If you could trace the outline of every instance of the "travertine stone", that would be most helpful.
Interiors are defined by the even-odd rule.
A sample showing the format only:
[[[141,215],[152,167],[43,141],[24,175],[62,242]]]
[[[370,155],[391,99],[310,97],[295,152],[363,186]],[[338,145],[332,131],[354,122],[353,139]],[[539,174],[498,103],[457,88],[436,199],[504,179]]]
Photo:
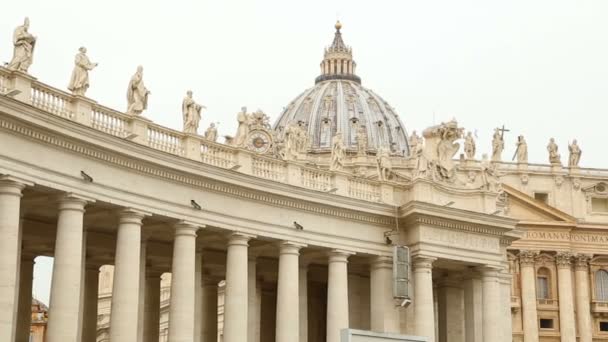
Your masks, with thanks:
[[[380,180],[385,181],[389,179],[392,169],[392,164],[390,158],[390,152],[388,148],[382,145],[378,150],[376,155],[377,167],[378,172]]]
[[[146,274],[146,278],[144,318],[144,341],[159,341],[160,310],[160,295],[161,273],[150,269]]]
[[[501,313],[498,309],[501,304],[501,296],[500,287],[498,279],[498,269],[491,267],[485,267],[480,270],[482,278],[482,289],[483,317],[482,315],[483,333],[484,341],[501,341],[502,336],[501,329],[498,328],[500,324],[504,324],[501,319]]]
[[[523,342],[539,342],[538,325],[538,321],[536,293],[536,289],[535,285],[536,281],[536,272],[534,266],[535,260],[538,252],[526,250],[522,250],[519,255],[521,278],[521,298],[522,304],[523,326],[525,341]]]
[[[30,333],[32,317],[31,307],[32,303],[32,293],[34,262],[33,256],[29,255],[23,255],[21,259],[19,290],[19,303],[17,319],[16,342],[30,342]]]
[[[577,329],[579,337],[579,342],[592,342],[592,332],[593,330],[591,322],[592,322],[590,311],[589,275],[589,262],[591,256],[583,254],[578,254],[575,258],[575,291],[576,305]]]
[[[379,256],[372,259],[370,267],[370,316],[371,330],[377,332],[399,333],[399,309],[393,298],[393,270],[392,259],[388,257]]]
[[[18,26],[15,30],[13,36],[13,40],[14,50],[13,57],[7,67],[11,70],[15,70],[26,73],[33,62],[33,54],[36,41],[36,37],[28,32],[30,24],[29,18],[26,17],[23,25]]]
[[[51,287],[49,316],[47,332],[47,342],[56,342],[77,341],[80,329],[79,325],[80,319],[82,278],[83,264],[83,218],[87,199],[71,194],[67,194],[60,199],[59,206],[59,215],[57,223],[57,230]]]
[[[248,242],[252,236],[236,233],[229,238],[226,266],[226,281],[224,311],[224,342],[239,342],[246,341],[247,337],[248,297]]]
[[[217,129],[215,123],[211,123],[207,129],[204,134],[204,138],[209,141],[214,142],[218,141],[217,140],[217,133],[218,135]]]
[[[111,316],[110,336],[112,340],[121,341],[137,341],[138,331],[140,285],[141,249],[141,232],[142,220],[146,214],[130,209],[124,209],[119,214],[119,224],[117,234],[115,259],[114,278],[112,293]]]
[[[16,332],[17,320],[19,281],[18,277],[19,271],[19,264],[21,240],[20,225],[20,203],[22,195],[22,191],[26,186],[27,183],[20,182],[9,176],[0,176],[0,236],[2,236],[0,242],[0,341],[14,341]]]
[[[330,166],[330,170],[335,171],[339,171],[343,169],[345,156],[345,148],[341,133],[337,133],[332,140],[332,149]]]
[[[217,317],[218,305],[218,280],[207,279],[203,281],[203,289],[202,293],[203,303],[203,314],[202,318],[203,322],[202,331],[202,342],[213,341],[217,341],[217,335],[218,321]]]
[[[547,150],[549,154],[549,162],[553,165],[560,165],[561,167],[561,156],[558,151],[558,147],[556,143],[555,142],[554,138],[550,138],[549,144],[547,146]]]
[[[175,234],[173,252],[171,287],[171,296],[169,330],[169,342],[190,342],[194,340],[194,329],[195,309],[194,304],[195,292],[195,280],[196,236],[199,227],[185,222],[181,222],[175,225]]]
[[[455,274],[450,274],[437,282],[438,329],[439,333],[436,339],[440,342],[464,342],[464,323],[463,290],[461,286],[462,282]]]
[[[261,290],[258,283],[257,264],[257,255],[250,255],[248,261],[248,342],[260,342],[261,302]]]
[[[99,277],[99,265],[95,264],[87,264],[85,268],[85,291],[84,304],[83,323],[82,342],[97,342],[98,299]]]
[[[475,141],[471,132],[468,132],[465,138],[464,147],[464,149],[467,159],[475,159],[476,147]]]
[[[299,283],[299,323],[299,342],[308,342],[308,263],[302,263],[299,268],[299,277],[298,275]]]
[[[571,168],[575,168],[579,166],[580,159],[581,157],[582,151],[579,146],[576,139],[569,145],[569,159],[568,166]]]
[[[523,135],[520,135],[516,144],[516,153],[515,155],[519,164],[527,164],[528,162],[528,148],[527,143]]]
[[[413,258],[414,294],[414,308],[415,334],[420,336],[427,337],[429,342],[435,342],[435,314],[433,294],[432,269],[433,262],[437,259],[429,257],[417,256]]]
[[[127,101],[128,105],[127,110],[127,114],[134,115],[140,115],[146,108],[147,110],[148,98],[150,91],[144,86],[143,77],[143,66],[138,66],[136,73],[132,77],[129,83],[127,93]]]
[[[205,107],[195,102],[193,98],[193,91],[189,90],[186,95],[182,103],[183,125],[183,130],[185,133],[196,134],[201,120],[201,112]]]
[[[491,157],[492,162],[500,162],[502,159],[502,153],[504,149],[504,139],[499,128],[496,128],[493,135],[492,146],[492,159]]]
[[[483,342],[482,305],[482,283],[478,274],[473,272],[468,272],[463,283],[464,291],[465,315],[465,341],[470,342]]]
[[[287,241],[280,244],[279,259],[279,265],[277,291],[276,322],[276,342],[292,342],[296,341],[300,338],[299,331],[299,283],[298,279],[299,271],[299,251],[304,245],[293,243]]]
[[[574,310],[573,293],[572,272],[571,268],[572,254],[568,252],[559,252],[555,257],[558,270],[558,284],[560,328],[561,342],[576,341],[576,334]]]
[[[327,312],[326,327],[327,329],[326,342],[340,342],[340,331],[349,327],[348,287],[348,258],[352,253],[340,250],[333,250],[329,254],[328,263],[327,306]]]
[[[75,58],[75,66],[73,70],[71,78],[69,83],[68,88],[74,95],[84,96],[89,87],[89,71],[95,68],[99,64],[90,62],[86,54],[87,50],[85,47],[80,47],[78,53]]]

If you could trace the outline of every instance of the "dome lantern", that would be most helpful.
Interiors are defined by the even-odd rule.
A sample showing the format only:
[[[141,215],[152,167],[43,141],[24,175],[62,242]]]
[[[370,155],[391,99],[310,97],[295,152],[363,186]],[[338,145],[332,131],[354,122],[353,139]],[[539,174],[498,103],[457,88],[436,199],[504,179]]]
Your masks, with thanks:
[[[353,59],[352,54],[352,49],[344,43],[341,32],[342,25],[339,20],[335,25],[336,32],[332,44],[324,50],[324,58],[320,65],[321,71],[321,75],[316,78],[315,83],[318,83],[326,80],[341,79],[350,80],[360,84],[361,80],[355,73],[356,67],[356,63]]]

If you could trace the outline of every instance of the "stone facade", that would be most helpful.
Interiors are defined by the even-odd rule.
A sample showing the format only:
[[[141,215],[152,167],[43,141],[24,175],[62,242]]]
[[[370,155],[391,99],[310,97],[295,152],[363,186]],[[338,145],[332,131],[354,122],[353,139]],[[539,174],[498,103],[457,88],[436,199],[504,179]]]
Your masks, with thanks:
[[[608,312],[608,170],[501,162],[499,152],[492,159],[456,158],[465,130],[453,121],[427,128],[413,150],[369,143],[368,149],[346,148],[340,152],[339,169],[330,167],[337,153],[305,144],[318,134],[299,122],[288,122],[290,138],[269,127],[264,112],[239,112],[239,143],[221,144],[198,135],[171,130],[142,117],[139,109],[130,115],[103,106],[90,99],[60,91],[19,70],[0,69],[0,237],[0,341],[25,341],[31,321],[29,297],[33,257],[43,255],[55,257],[48,318],[47,342],[82,341],[110,341],[338,342],[344,328],[426,337],[429,342],[581,341],[608,341],[605,330]],[[318,85],[355,81],[352,52],[337,35],[325,56]],[[395,245],[409,246],[410,262],[405,264],[410,297],[393,295],[393,252]],[[385,147],[382,166],[375,156]],[[284,159],[284,148],[295,157]],[[382,131],[380,124],[370,132]],[[497,128],[496,139],[503,139]]]

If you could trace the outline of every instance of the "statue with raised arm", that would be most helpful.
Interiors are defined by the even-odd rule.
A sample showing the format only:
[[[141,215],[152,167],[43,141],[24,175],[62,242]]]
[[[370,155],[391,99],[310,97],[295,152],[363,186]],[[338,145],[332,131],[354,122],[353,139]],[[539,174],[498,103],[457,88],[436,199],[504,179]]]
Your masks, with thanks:
[[[515,157],[517,158],[517,162],[521,164],[527,164],[528,162],[528,148],[527,143],[523,135],[520,135],[516,144],[516,150]]]
[[[204,138],[209,141],[216,142],[217,140],[217,129],[215,123],[211,123],[209,127],[207,129],[204,134]]]
[[[193,94],[191,90],[188,90],[186,96],[183,100],[182,104],[183,122],[183,129],[184,133],[196,134],[200,123],[202,109],[205,107],[195,102],[193,98]]]
[[[467,159],[473,159],[475,158],[476,148],[476,144],[471,132],[468,132],[465,138],[464,147],[464,149]]]
[[[36,41],[36,37],[30,34],[28,31],[30,23],[28,18],[26,17],[23,25],[18,26],[14,31],[13,37],[14,53],[12,59],[8,65],[8,69],[20,71],[26,73],[33,62],[33,54]]]
[[[345,148],[344,143],[342,139],[342,133],[337,132],[332,141],[332,146],[331,157],[330,170],[335,171],[339,171],[343,169],[343,167],[345,156]]]
[[[409,138],[408,142],[410,154],[411,156],[415,156],[418,150],[418,147],[421,143],[421,137],[416,134],[418,133],[414,130]]]
[[[492,159],[491,157],[492,162],[500,162],[501,160],[501,156],[504,149],[504,139],[502,134],[501,133],[499,128],[496,128],[493,136],[492,145]]]
[[[552,164],[556,164],[561,165],[561,156],[558,151],[558,146],[555,142],[554,138],[551,138],[549,144],[547,145],[547,149],[549,153],[549,162]]]
[[[68,88],[75,95],[84,96],[86,91],[89,87],[89,76],[88,72],[94,68],[99,64],[97,63],[91,63],[86,54],[87,50],[85,47],[80,47],[78,53],[75,58],[75,66],[72,73]]]
[[[569,160],[569,167],[574,168],[579,166],[580,159],[581,157],[582,151],[579,146],[576,139],[569,145],[569,153],[570,151]]]
[[[138,66],[136,73],[132,77],[129,83],[127,94],[127,98],[128,104],[127,114],[134,115],[140,115],[146,108],[147,110],[148,98],[150,91],[144,86],[143,79],[143,66]]]

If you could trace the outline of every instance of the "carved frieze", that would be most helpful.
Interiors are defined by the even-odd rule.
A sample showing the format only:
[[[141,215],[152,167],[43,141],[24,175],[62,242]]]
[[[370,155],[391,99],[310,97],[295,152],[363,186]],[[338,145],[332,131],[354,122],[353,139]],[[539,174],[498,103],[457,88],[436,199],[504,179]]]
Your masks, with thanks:
[[[421,231],[421,241],[426,242],[433,243],[453,248],[461,248],[478,251],[494,253],[498,253],[500,251],[499,238],[473,234],[464,232],[447,230],[433,227],[424,227]]]

